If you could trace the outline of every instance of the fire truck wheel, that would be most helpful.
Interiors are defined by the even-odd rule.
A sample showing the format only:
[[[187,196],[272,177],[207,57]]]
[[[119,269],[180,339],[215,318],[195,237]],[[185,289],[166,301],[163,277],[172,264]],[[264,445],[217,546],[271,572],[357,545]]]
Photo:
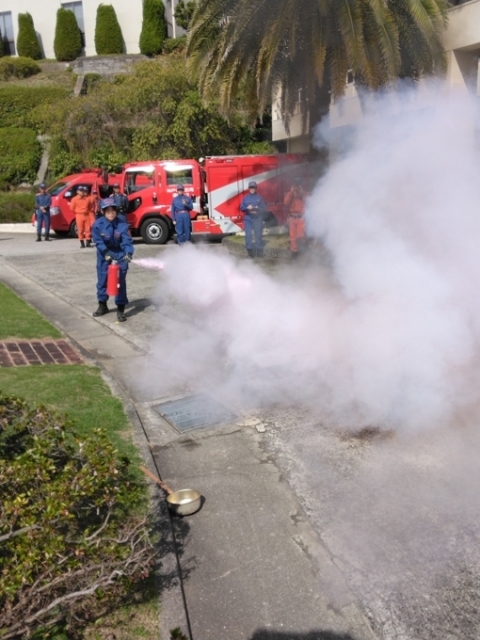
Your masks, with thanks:
[[[77,238],[78,236],[78,231],[76,221],[74,219],[70,226],[69,231],[69,235],[74,238]]]
[[[149,218],[143,222],[140,229],[140,233],[143,239],[146,244],[162,244],[166,243],[169,237],[169,230],[167,222],[160,218]]]

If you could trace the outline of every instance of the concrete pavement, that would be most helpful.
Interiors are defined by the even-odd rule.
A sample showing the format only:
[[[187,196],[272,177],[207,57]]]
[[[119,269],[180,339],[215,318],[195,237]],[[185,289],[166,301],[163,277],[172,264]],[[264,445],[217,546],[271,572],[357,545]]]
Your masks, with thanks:
[[[134,438],[149,466],[174,488],[193,486],[206,498],[202,510],[189,518],[173,518],[173,532],[163,523],[165,537],[174,536],[176,549],[162,558],[161,639],[168,640],[170,629],[179,626],[195,640],[267,638],[369,640],[375,637],[368,622],[328,552],[307,519],[297,499],[279,469],[262,448],[262,435],[253,427],[239,427],[237,422],[182,435],[151,408],[160,401],[186,395],[188,387],[183,380],[168,381],[168,373],[158,366],[158,375],[166,377],[163,396],[135,383],[131,373],[153,366],[149,343],[165,324],[186,322],[168,301],[160,299],[156,289],[159,275],[133,267],[129,275],[129,287],[132,303],[127,312],[128,323],[116,324],[113,313],[97,320],[90,316],[95,307],[95,282],[94,251],[77,250],[78,241],[67,239],[55,240],[49,244],[32,242],[33,237],[0,234],[0,279],[44,315],[78,346],[84,356],[100,366],[115,390],[122,396],[135,429]],[[139,244],[136,253],[142,257],[157,255],[160,249]],[[155,490],[156,499],[163,500],[162,496]],[[178,574],[176,553],[181,564]]]

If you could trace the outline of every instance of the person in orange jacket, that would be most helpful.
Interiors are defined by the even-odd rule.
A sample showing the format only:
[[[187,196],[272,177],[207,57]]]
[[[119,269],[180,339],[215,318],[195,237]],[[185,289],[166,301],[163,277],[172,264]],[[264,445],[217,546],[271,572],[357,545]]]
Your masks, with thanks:
[[[95,211],[96,207],[95,198],[88,194],[88,188],[85,186],[80,186],[77,191],[77,195],[73,197],[70,203],[70,209],[74,212],[76,219],[78,237],[80,240],[80,247],[83,248],[92,246],[91,237],[91,227],[95,219]]]
[[[293,255],[298,254],[299,248],[299,240],[302,245],[305,241],[305,226],[303,217],[305,209],[305,199],[307,194],[303,191],[301,178],[296,178],[294,184],[291,189],[286,195],[284,199],[284,203],[288,209],[289,214],[288,221],[290,240],[290,247]]]

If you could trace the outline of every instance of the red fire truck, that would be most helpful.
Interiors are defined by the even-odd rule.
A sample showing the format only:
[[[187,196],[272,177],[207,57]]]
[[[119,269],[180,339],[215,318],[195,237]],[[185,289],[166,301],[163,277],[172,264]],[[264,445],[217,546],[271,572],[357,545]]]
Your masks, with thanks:
[[[248,191],[248,181],[257,181],[259,194],[263,197],[267,205],[266,224],[284,223],[286,216],[283,205],[284,196],[296,177],[307,177],[308,168],[306,156],[298,154],[280,154],[275,155],[220,156],[207,157],[199,162],[195,160],[153,161],[127,163],[123,166],[121,173],[108,175],[100,170],[88,170],[65,178],[52,185],[48,192],[52,195],[51,227],[57,235],[76,235],[76,223],[68,203],[81,185],[85,186],[99,198],[107,197],[112,191],[112,185],[118,182],[129,201],[127,219],[133,236],[140,235],[147,244],[162,244],[168,241],[175,232],[171,217],[171,204],[178,184],[184,185],[185,191],[194,200],[194,209],[191,213],[193,234],[220,236],[237,233],[243,229],[243,215],[239,208],[242,198]]]

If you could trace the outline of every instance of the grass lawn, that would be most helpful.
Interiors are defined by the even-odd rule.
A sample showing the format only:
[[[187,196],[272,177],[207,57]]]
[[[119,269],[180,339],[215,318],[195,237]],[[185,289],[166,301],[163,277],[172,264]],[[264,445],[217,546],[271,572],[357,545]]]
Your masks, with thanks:
[[[49,365],[0,368],[0,392],[10,395],[23,397],[30,405],[49,405],[75,422],[76,428],[81,435],[87,435],[92,429],[100,427],[104,429],[120,452],[136,459],[138,455],[135,448],[128,438],[129,425],[120,400],[112,396],[110,389],[101,377],[100,368],[83,365],[53,365]],[[36,339],[48,337],[60,339],[63,335],[34,309],[28,305],[0,282],[0,307],[2,311],[2,321],[0,325],[0,339],[13,338]]]
[[[11,338],[36,339],[49,337],[54,338],[59,338],[63,335],[35,310],[19,298],[7,287],[0,283],[0,307],[1,311],[0,332],[0,340]]]
[[[76,430],[82,435],[87,435],[95,428],[102,427],[120,452],[134,458],[138,457],[135,448],[128,438],[128,423],[120,400],[112,396],[109,388],[102,378],[99,368],[83,365],[43,365],[6,368],[0,368],[0,390],[3,394],[23,397],[31,405],[45,404],[52,407],[74,421]]]

